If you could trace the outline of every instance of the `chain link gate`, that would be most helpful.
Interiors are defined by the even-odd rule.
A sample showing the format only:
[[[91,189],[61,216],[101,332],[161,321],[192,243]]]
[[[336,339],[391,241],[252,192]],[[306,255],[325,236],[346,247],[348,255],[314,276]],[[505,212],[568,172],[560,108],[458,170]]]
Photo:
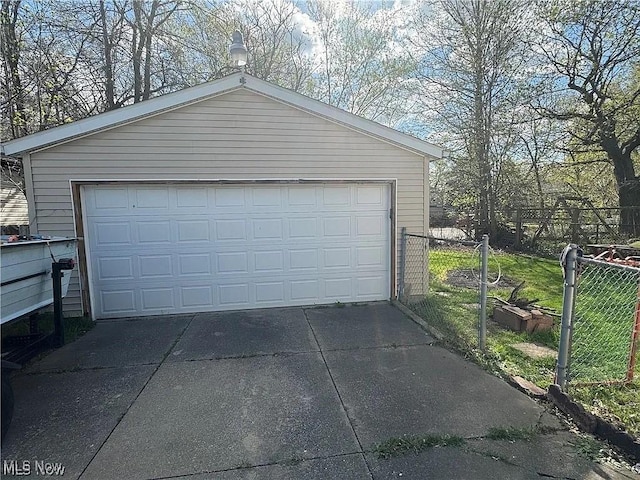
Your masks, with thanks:
[[[564,390],[568,385],[620,383],[629,383],[639,374],[636,360],[640,333],[640,269],[624,259],[610,260],[583,258],[577,245],[570,245],[565,249],[564,258],[565,278],[562,327],[556,380]]]
[[[487,295],[486,291],[487,279],[486,268],[488,253],[488,236],[481,243],[468,241],[445,239],[409,234],[404,227],[401,235],[399,277],[399,301],[437,328],[442,328],[445,334],[454,330],[457,336],[464,336],[463,330],[450,322],[449,311],[452,307],[449,297],[464,298],[462,306],[479,311],[474,328],[478,337],[464,339],[470,346],[484,348],[486,333],[486,309]],[[478,255],[478,264],[469,268],[469,259]]]

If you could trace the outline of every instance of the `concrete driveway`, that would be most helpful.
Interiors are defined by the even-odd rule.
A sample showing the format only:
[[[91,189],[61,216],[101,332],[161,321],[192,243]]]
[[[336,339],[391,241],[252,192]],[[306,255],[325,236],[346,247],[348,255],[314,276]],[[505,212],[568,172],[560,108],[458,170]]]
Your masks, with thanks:
[[[2,450],[4,475],[21,473],[15,467],[28,467],[34,477],[45,462],[65,467],[64,478],[101,479],[254,479],[521,478],[624,478],[628,475],[595,464],[579,453],[580,441],[540,405],[493,376],[438,345],[417,325],[387,302],[359,306],[277,309],[160,317],[100,322],[90,333],[24,369],[14,379],[16,407],[13,423]],[[466,440],[463,445],[433,448],[420,452],[381,458],[373,450],[382,443],[405,435],[459,435]],[[527,440],[491,440],[485,437],[492,427],[546,427],[544,433]]]

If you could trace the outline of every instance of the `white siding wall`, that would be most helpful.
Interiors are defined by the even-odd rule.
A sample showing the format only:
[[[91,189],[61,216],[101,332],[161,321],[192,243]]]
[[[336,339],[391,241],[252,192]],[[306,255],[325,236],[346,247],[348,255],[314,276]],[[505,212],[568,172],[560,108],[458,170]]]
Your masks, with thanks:
[[[0,225],[4,226],[9,225],[28,225],[29,223],[27,199],[22,191],[17,187],[12,185],[11,182],[3,177],[0,186]]]
[[[73,216],[69,180],[106,179],[181,179],[326,178],[397,178],[398,235],[402,226],[415,233],[424,233],[424,160],[422,156],[357,132],[263,96],[243,89],[234,91],[212,99],[50,148],[31,155],[34,195],[39,234],[74,236]],[[67,311],[80,311],[80,299],[77,274],[70,287],[66,307]]]

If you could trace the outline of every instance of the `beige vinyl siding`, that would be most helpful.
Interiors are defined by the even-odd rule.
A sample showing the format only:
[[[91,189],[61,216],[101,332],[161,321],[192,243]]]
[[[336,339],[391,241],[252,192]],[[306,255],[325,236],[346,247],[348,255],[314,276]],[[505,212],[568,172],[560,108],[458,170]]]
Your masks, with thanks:
[[[424,157],[420,154],[380,140],[251,91],[240,89],[208,100],[75,140],[31,154],[31,163],[36,212],[40,234],[74,235],[73,216],[69,180],[147,179],[202,180],[231,179],[315,179],[397,179],[397,216],[398,234],[403,226],[413,233],[424,233]],[[66,309],[76,311],[81,310],[77,274],[70,285]]]

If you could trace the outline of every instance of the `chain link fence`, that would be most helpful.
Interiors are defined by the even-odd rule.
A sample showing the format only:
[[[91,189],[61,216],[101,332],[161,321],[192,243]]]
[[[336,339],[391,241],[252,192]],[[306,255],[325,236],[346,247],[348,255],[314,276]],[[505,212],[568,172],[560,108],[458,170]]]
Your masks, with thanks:
[[[630,266],[628,261],[621,260],[610,262],[578,256],[577,246],[570,246],[565,264],[565,290],[563,310],[563,325],[561,337],[561,351],[558,361],[558,381],[560,386],[615,383],[628,383],[640,374],[636,361],[640,331],[640,268]]]
[[[480,273],[481,269],[479,243],[459,240],[441,239],[409,234],[403,231],[401,248],[399,301],[426,320],[448,338],[464,342],[467,346],[474,347],[478,346],[478,332],[480,305]]]
[[[640,318],[638,310],[638,288],[640,284],[640,269],[636,268],[578,258],[579,270],[573,324],[573,339],[571,349],[570,378],[577,383],[632,381],[634,373],[635,353]]]

